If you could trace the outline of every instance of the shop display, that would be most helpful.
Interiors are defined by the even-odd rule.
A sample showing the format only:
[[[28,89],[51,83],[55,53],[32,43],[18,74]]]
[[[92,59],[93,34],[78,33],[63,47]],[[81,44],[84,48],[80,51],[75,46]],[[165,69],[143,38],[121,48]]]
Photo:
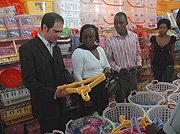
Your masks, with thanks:
[[[125,116],[127,120],[129,120],[133,117],[137,117],[136,118],[145,116],[145,112],[144,109],[137,105],[131,104],[133,103],[116,103],[115,101],[108,104],[110,105],[103,111],[103,117],[107,118],[113,122],[115,122],[113,123],[119,122],[119,117],[120,115],[124,115]]]
[[[99,116],[97,112],[93,113],[92,115],[83,117],[79,119],[72,121],[74,120],[70,120],[67,124],[66,127],[67,125],[66,132],[64,133],[68,134],[75,133],[92,134],[96,133],[100,134],[102,133],[106,134],[110,134],[111,132],[114,128],[114,124],[109,120],[100,116]]]
[[[173,112],[174,111],[166,106],[168,105],[162,105],[161,107],[157,106],[155,106],[151,108],[147,111],[147,115],[146,115],[149,119],[151,123],[157,116],[163,123],[167,123],[166,122]]]
[[[100,35],[99,43],[97,44],[105,49],[105,41],[111,36],[114,31],[113,26],[113,19],[115,14],[121,11],[127,13],[128,25],[128,29],[133,31],[138,35],[140,45],[142,61],[142,71],[137,72],[138,88],[138,92],[130,94],[128,98],[129,103],[125,103],[119,104],[115,102],[111,102],[107,108],[103,111],[103,117],[95,114],[84,117],[70,121],[67,123],[65,133],[70,134],[74,133],[95,134],[113,134],[117,133],[121,134],[130,133],[143,133],[147,124],[153,122],[161,129],[171,115],[174,108],[179,99],[180,80],[175,78],[180,78],[180,59],[179,55],[180,43],[179,37],[180,33],[173,18],[177,15],[177,9],[171,9],[173,13],[169,12],[168,14],[164,12],[163,16],[157,16],[156,12],[157,6],[157,0],[74,0],[47,0],[43,1],[37,0],[2,0],[0,3],[0,44],[0,65],[10,65],[14,66],[14,63],[18,64],[19,60],[19,49],[24,39],[24,42],[29,40],[41,31],[41,21],[44,14],[53,11],[59,13],[64,19],[64,28],[67,27],[69,31],[65,33],[68,36],[57,41],[57,44],[60,48],[64,58],[64,63],[67,70],[73,75],[71,57],[72,51],[80,45],[79,38],[79,29],[85,24],[92,24],[96,25],[99,31]],[[30,94],[27,88],[21,86],[22,82],[21,73],[19,69],[11,67],[0,68],[0,99],[1,103],[0,107],[0,111],[2,123],[2,129],[4,126],[4,133],[9,134],[14,133],[23,134],[26,130],[29,134],[34,133],[40,134],[40,125],[37,121],[28,123],[23,122],[33,118],[30,105],[24,105],[26,101],[30,101]],[[156,28],[157,20],[164,17],[169,18],[171,21],[174,27],[167,32],[167,34],[176,36],[177,40],[175,47],[175,74],[173,84],[164,82],[152,81],[154,79],[151,66],[151,44],[149,40],[151,36],[159,34]],[[66,85],[66,91],[72,93],[78,93],[86,101],[90,100],[90,96],[88,94],[94,86],[105,79],[105,75],[98,75],[98,76],[79,82],[81,84],[92,82],[88,85],[78,88],[71,88],[75,85],[73,84]],[[66,107],[71,107],[71,98],[67,98]],[[121,131],[119,129],[125,127],[128,127]],[[167,6],[168,8],[172,8],[172,6]],[[143,117],[146,113],[147,117]],[[122,116],[121,120],[118,119]]]
[[[139,92],[133,91],[137,93],[133,94],[132,92],[128,97],[128,101],[131,103],[136,104],[141,107],[144,108],[145,111],[147,112],[148,109],[154,106],[159,105],[163,105],[165,102],[165,98],[160,94],[155,93],[146,91]]]
[[[171,83],[165,82],[158,82],[157,80],[153,80],[152,82],[146,85],[146,89],[151,92],[158,93],[162,95],[167,99],[167,96],[173,93],[176,93],[179,89],[179,87]]]

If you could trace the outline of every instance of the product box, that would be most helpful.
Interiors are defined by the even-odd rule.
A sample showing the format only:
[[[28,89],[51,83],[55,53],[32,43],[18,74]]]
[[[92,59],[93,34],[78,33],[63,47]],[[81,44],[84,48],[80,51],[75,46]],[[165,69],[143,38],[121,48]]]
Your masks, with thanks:
[[[50,12],[52,12],[52,1],[54,0],[44,0],[46,1],[42,0],[22,0],[22,3],[24,7],[26,15],[27,14],[44,14]]]

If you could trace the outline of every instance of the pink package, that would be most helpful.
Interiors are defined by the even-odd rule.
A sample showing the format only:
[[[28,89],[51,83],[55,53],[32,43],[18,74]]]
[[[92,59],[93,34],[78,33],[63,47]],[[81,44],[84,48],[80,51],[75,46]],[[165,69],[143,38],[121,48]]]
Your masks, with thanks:
[[[12,125],[6,128],[5,129],[5,134],[24,134],[24,126],[22,124],[18,123],[13,125]]]
[[[29,134],[41,134],[40,128],[40,124],[37,122],[33,122],[31,123],[26,126],[28,133]]]
[[[20,27],[14,27],[8,26],[10,27],[7,27],[9,38],[19,38],[20,37],[19,28]]]
[[[20,29],[20,33],[21,37],[31,37],[31,26],[27,26],[29,25],[25,26],[22,26],[18,29]]]
[[[3,17],[0,17],[0,27],[5,27],[4,24],[4,22]]]
[[[20,14],[22,15],[18,15],[19,25],[21,26],[25,26],[27,25],[31,26],[31,22],[30,15],[26,14]]]
[[[3,17],[5,26],[7,27],[10,26],[14,26],[12,27],[16,26],[14,27],[18,26],[18,24],[14,16],[15,15],[9,14],[7,15],[6,15]]]
[[[0,41],[2,39],[6,39],[7,37],[7,32],[6,28],[0,28]]]

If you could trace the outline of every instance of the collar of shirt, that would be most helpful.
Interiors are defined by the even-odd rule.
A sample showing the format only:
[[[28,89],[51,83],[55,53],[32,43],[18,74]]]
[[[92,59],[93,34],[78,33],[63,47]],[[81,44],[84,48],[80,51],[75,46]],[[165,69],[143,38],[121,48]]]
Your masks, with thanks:
[[[116,31],[115,30],[115,35],[114,33],[115,37],[119,37],[122,38],[120,34]],[[128,29],[127,30],[127,34],[126,38],[130,36],[130,33]]]
[[[45,38],[40,35],[40,33],[39,33],[36,35],[40,38],[47,48],[52,56],[53,56],[53,47],[54,47],[56,43],[52,43],[48,42]]]

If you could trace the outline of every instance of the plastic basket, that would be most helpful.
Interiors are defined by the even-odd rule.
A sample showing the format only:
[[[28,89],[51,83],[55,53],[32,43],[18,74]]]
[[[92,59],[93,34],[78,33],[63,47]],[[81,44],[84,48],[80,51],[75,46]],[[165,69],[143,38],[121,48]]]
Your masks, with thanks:
[[[152,82],[146,85],[146,89],[149,91],[161,94],[162,95],[166,98],[168,98],[166,97],[172,93],[175,93],[179,90],[178,86],[175,85],[171,83],[165,82],[158,82],[157,80],[153,80]]]
[[[136,104],[141,107],[144,108],[145,112],[146,111],[150,108],[157,105],[161,105],[165,103],[165,98],[160,94],[155,93],[146,91],[141,91],[143,92],[136,92],[136,95],[134,95],[130,94],[128,97],[128,101],[131,103]]]
[[[73,121],[74,120],[70,120],[66,125],[66,127],[65,134],[72,134],[68,132],[69,125],[70,127],[71,125],[70,124],[74,122],[77,122],[83,120],[83,116],[82,118],[77,119]],[[101,119],[102,120],[109,123],[113,126],[113,130],[115,128],[114,123],[110,120],[101,116],[99,116]]]
[[[32,119],[33,118],[32,113],[31,106],[27,106],[25,107],[19,108],[3,112],[1,112],[1,117],[5,124],[8,125],[12,125],[16,123],[22,122],[26,120]]]
[[[65,0],[61,0],[57,1],[59,0],[54,0],[53,3],[53,10],[58,13],[62,15],[64,17],[79,17],[80,9],[80,1],[75,1]]]
[[[180,95],[180,93],[176,93],[169,95],[167,99],[168,101],[168,103],[177,103]]]
[[[81,28],[81,18],[79,17],[64,17],[64,27],[73,28],[81,29],[79,28]]]
[[[150,123],[151,122],[157,117],[159,117],[162,121],[163,123],[167,123],[166,122],[171,115],[173,111],[173,110],[168,108],[167,105],[163,105],[159,106],[155,106],[151,108],[147,111],[147,115],[146,115],[149,119]]]
[[[177,79],[173,81],[173,85],[174,84],[179,87],[179,90],[176,92],[180,92],[180,79]]]
[[[30,100],[30,94],[27,88],[23,88],[25,89],[20,89],[16,90],[3,93],[0,94],[1,101],[2,101],[1,105],[5,106],[9,106],[15,104],[25,101]]]
[[[136,117],[136,118],[145,116],[145,110],[139,106],[135,104],[129,103],[116,103],[114,100],[111,104],[110,102],[109,105],[103,112],[103,117],[104,117],[110,120],[115,123],[120,121],[119,120],[120,115],[124,115],[126,118],[126,120],[130,120],[132,117]]]

